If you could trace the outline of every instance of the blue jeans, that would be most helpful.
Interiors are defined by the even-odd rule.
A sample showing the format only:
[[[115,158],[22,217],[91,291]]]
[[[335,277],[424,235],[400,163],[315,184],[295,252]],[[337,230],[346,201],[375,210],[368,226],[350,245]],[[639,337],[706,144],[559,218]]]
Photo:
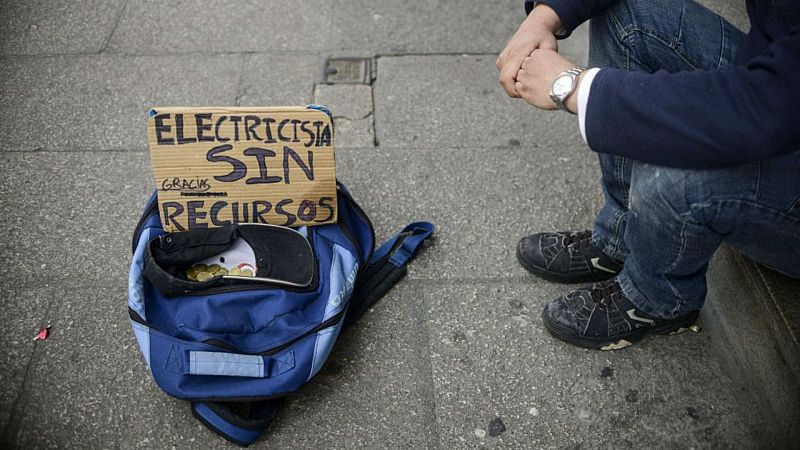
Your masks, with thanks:
[[[790,276],[800,278],[800,155],[799,151],[780,158],[729,168],[713,170],[689,170],[656,166],[607,154],[600,154],[605,205],[597,216],[593,229],[593,242],[607,254],[625,262],[619,281],[625,295],[646,314],[669,319],[702,308],[706,294],[706,273],[710,257],[724,240],[754,260]],[[590,22],[590,67],[608,67],[649,72],[659,71],[720,70],[731,66],[744,34],[723,19],[693,1],[621,0]]]

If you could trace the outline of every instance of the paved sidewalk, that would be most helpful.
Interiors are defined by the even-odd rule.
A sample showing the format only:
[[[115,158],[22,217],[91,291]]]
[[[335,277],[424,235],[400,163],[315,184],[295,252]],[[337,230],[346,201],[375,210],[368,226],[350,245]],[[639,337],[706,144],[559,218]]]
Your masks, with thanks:
[[[588,227],[601,203],[597,158],[584,146],[572,115],[539,112],[504,95],[498,84],[494,58],[523,17],[521,0],[460,0],[178,1],[101,0],[60,2],[13,0],[0,3],[0,225],[0,257],[5,274],[0,291],[0,427],[3,448],[235,448],[202,427],[191,415],[187,404],[162,394],[148,374],[127,321],[126,291],[131,232],[153,185],[146,141],[145,112],[155,105],[269,105],[325,102],[337,113],[337,171],[373,219],[380,240],[413,219],[431,220],[439,226],[435,240],[412,265],[408,277],[357,325],[344,333],[324,372],[292,399],[256,448],[397,448],[707,448],[754,447],[751,419],[721,369],[707,333],[651,338],[623,352],[589,352],[550,338],[540,321],[541,306],[570,288],[531,278],[514,260],[516,240],[534,231]],[[374,57],[373,85],[323,86],[323,61],[330,56]],[[586,62],[587,29],[582,28],[561,49],[579,62]],[[30,340],[43,323],[52,323],[51,337],[43,343]]]

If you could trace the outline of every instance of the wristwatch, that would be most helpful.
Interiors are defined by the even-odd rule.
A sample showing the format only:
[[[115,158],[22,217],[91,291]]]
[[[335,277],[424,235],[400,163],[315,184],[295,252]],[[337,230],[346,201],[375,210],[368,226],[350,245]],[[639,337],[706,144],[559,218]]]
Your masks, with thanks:
[[[568,111],[565,105],[565,102],[570,95],[574,92],[577,86],[577,77],[588,68],[579,66],[561,73],[556,77],[552,83],[550,91],[550,97],[557,107],[562,110]]]

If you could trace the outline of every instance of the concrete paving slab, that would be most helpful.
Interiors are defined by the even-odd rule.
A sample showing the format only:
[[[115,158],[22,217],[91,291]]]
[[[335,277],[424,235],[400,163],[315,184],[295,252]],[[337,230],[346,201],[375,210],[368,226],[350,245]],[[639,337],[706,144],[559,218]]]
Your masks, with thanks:
[[[277,418],[273,429],[263,437],[259,444],[271,448],[434,448],[438,441],[434,411],[431,372],[425,323],[427,319],[422,304],[421,294],[416,284],[406,280],[397,286],[351,329],[344,331],[323,371],[295,396],[291,397],[283,413]]]
[[[136,54],[235,52],[257,52],[276,53],[294,51],[311,53],[321,50],[329,40],[332,1],[298,2],[289,0],[241,1],[234,3],[218,0],[206,0],[187,2],[178,0],[164,1],[149,0],[145,1],[130,2],[109,44],[109,52]]]
[[[0,3],[0,55],[48,55],[70,53],[94,53],[103,50],[115,26],[124,5],[123,0],[82,0],[66,2],[52,2],[44,0],[11,0]]]
[[[335,118],[334,123],[335,129],[334,144],[336,148],[357,147],[369,147],[374,146],[375,142],[373,121],[371,116],[367,118],[356,120],[351,120],[343,118]]]
[[[15,448],[183,448],[206,448],[210,445],[218,446],[224,441],[204,432],[202,425],[193,418],[187,404],[166,396],[155,385],[141,356],[127,318],[125,280],[115,279],[102,284],[62,285],[50,292],[51,309],[47,317],[52,323],[52,336],[45,342],[40,344],[32,360],[27,388],[15,412],[16,425],[5,437],[8,446]]]
[[[333,85],[317,84],[314,90],[314,104],[327,106],[333,113],[335,128],[334,144],[337,148],[352,147],[369,147],[374,146],[373,105],[372,87],[364,84],[343,84]]]
[[[440,277],[462,278],[528,277],[517,263],[513,252],[520,237],[541,230],[581,228],[590,226],[601,199],[597,181],[599,174],[593,153],[579,146],[556,142],[545,148],[454,149],[341,149],[337,153],[338,173],[373,219],[380,241],[387,238],[403,225],[414,220],[430,220],[440,226],[433,244],[411,267],[411,277],[428,279]],[[0,251],[1,258],[18,268],[12,282],[19,285],[35,284],[43,271],[56,278],[66,277],[69,268],[79,268],[89,277],[101,278],[108,272],[127,272],[131,234],[153,185],[147,152],[34,152],[5,154],[0,183],[2,222],[8,239]]]
[[[337,3],[333,11],[333,34],[334,50],[341,53],[353,52],[377,54],[418,53],[498,53],[525,17],[523,3],[517,0],[507,0],[488,2],[477,0],[454,2],[443,0],[435,0],[408,2],[394,2],[390,0],[355,0]]]
[[[334,118],[345,118],[351,120],[363,119],[372,114],[373,108],[372,87],[365,84],[336,84],[332,85],[322,84],[317,84],[314,89],[314,103],[326,106],[332,111]]]
[[[0,437],[1,439],[11,418],[14,406],[23,390],[23,384],[28,364],[38,343],[32,340],[40,327],[45,325],[46,314],[51,296],[49,288],[22,289],[3,283],[0,295],[0,325],[3,331],[0,335],[0,348],[4,349],[0,357],[0,414]]]
[[[95,56],[45,58],[13,58],[0,60],[0,132],[5,138],[0,145],[1,151],[58,150],[147,150],[146,113],[152,107],[186,105],[229,105],[234,103],[242,64],[242,56],[119,57],[99,55]]]
[[[602,199],[598,182],[600,174],[595,155],[578,143],[574,137],[560,139],[553,133],[551,140],[541,146],[455,149],[446,148],[360,149],[344,149],[337,152],[338,177],[346,184],[374,222],[379,240],[385,239],[409,222],[417,220],[430,220],[438,226],[435,238],[428,248],[410,267],[410,276],[416,279],[458,278],[463,279],[508,278],[529,278],[528,274],[516,261],[515,250],[518,240],[525,235],[546,230],[582,229],[591,226]]]
[[[374,89],[376,131],[379,145],[390,147],[426,146],[465,147],[492,147],[520,143],[524,146],[539,145],[553,137],[564,136],[579,137],[577,117],[561,112],[540,111],[520,99],[508,98],[498,83],[498,73],[493,56],[406,56],[378,58],[378,73]]]
[[[115,281],[102,286],[94,285],[50,295],[54,335],[38,349],[32,362],[29,387],[17,413],[18,423],[7,443],[18,448],[64,447],[85,448],[210,448],[237,448],[204,428],[191,415],[188,403],[170,398],[160,391],[149,375],[127,321],[124,283]],[[421,299],[413,285],[406,284],[398,287],[355,326],[343,333],[329,364],[311,383],[290,400],[270,431],[256,443],[255,448],[336,448],[361,446],[367,448],[426,447],[435,441],[432,395],[427,349],[426,334],[419,331],[424,320]]]
[[[738,28],[744,32],[748,32],[750,27],[750,22],[746,10],[741,2],[735,2],[728,0],[700,0],[697,2],[725,18]]]
[[[243,106],[259,106],[306,105],[312,102],[315,83],[321,81],[324,64],[324,58],[314,55],[274,55],[254,54],[247,56],[237,98],[237,104]]]
[[[578,146],[555,145],[544,148],[515,148],[460,150],[418,149],[398,150],[341,148],[337,153],[338,176],[348,185],[374,222],[380,240],[386,239],[400,227],[414,220],[431,220],[439,226],[435,241],[410,268],[412,277],[427,279],[440,277],[463,278],[528,277],[515,260],[514,251],[518,238],[536,231],[590,226],[601,199],[597,182],[599,174],[593,153]],[[44,270],[56,270],[49,275],[63,280],[66,268],[78,267],[89,279],[101,279],[109,273],[127,273],[131,233],[153,185],[148,153],[142,152],[32,152],[6,154],[0,182],[2,223],[8,239],[0,251],[0,257],[15,268],[13,282],[19,285],[35,284]],[[375,176],[386,173],[389,166],[393,176]],[[29,224],[30,214],[36,214],[36,220]]]
[[[709,335],[705,333],[650,337],[633,347],[617,352],[597,352],[578,348],[552,338],[541,323],[540,312],[546,302],[564,293],[566,287],[540,281],[521,284],[453,283],[426,284],[422,290],[428,318],[437,416],[441,448],[751,448],[755,446],[748,431],[748,416],[740,411],[731,384],[715,360]]]
[[[83,281],[101,283],[111,278],[125,280],[130,261],[131,235],[153,187],[148,152],[15,152],[5,154],[0,169],[0,225],[4,232],[3,243],[0,247],[0,258],[3,262],[4,282],[7,286],[35,287],[45,283],[74,283],[76,275]]]

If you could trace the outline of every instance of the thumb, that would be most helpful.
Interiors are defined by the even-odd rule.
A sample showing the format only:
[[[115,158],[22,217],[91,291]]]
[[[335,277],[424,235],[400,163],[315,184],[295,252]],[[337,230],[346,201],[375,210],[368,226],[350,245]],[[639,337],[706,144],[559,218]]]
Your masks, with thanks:
[[[552,35],[549,39],[545,39],[540,43],[539,48],[544,49],[555,51],[557,52],[558,50],[558,46],[557,39],[553,36]]]

